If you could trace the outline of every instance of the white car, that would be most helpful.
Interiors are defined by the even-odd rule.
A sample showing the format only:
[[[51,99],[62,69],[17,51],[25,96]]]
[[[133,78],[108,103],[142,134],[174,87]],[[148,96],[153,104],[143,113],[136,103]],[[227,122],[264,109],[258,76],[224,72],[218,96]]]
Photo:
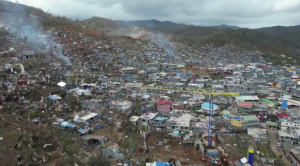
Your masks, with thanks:
[[[277,143],[277,146],[280,147],[282,146],[281,143]]]

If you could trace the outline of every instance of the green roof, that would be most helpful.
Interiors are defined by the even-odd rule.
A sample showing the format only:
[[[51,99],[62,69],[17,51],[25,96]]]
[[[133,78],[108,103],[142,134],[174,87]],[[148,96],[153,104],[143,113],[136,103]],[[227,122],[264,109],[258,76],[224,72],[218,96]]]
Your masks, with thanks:
[[[277,122],[267,121],[266,124],[267,126],[271,126],[278,127],[278,123]]]
[[[255,121],[255,120],[259,121],[259,119],[254,115],[248,115],[244,116],[241,116],[241,119],[242,117],[244,121]]]
[[[279,104],[268,100],[264,98],[261,100],[264,101],[268,103],[276,106],[276,105],[280,105]]]

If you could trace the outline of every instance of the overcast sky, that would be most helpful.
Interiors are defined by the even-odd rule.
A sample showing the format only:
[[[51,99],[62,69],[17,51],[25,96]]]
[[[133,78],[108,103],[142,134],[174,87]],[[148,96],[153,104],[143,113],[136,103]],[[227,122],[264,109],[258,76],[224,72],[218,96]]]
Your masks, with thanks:
[[[228,25],[236,25],[242,27],[255,28],[280,25],[287,26],[296,25],[300,25],[300,0],[18,0],[19,3],[41,8],[45,11],[55,14],[62,15],[75,19],[75,18],[84,19],[89,18],[93,16],[97,16],[115,20],[144,20],[155,19],[163,21],[172,21],[177,23],[181,23],[208,26],[213,25],[227,24]]]

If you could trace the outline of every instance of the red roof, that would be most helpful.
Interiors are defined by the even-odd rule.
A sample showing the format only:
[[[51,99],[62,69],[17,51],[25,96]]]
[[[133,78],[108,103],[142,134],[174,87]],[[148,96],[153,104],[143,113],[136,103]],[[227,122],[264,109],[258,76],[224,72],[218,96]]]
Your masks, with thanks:
[[[158,104],[162,104],[160,105],[168,104],[172,104],[172,101],[169,101],[159,100],[155,103]]]
[[[277,116],[284,117],[290,117],[290,115],[285,112],[280,112],[282,113],[276,113]]]
[[[20,46],[21,49],[29,49],[29,47],[25,46]]]
[[[252,106],[252,103],[247,103],[241,102],[237,104],[239,105],[237,106],[241,107],[252,108],[253,104]]]

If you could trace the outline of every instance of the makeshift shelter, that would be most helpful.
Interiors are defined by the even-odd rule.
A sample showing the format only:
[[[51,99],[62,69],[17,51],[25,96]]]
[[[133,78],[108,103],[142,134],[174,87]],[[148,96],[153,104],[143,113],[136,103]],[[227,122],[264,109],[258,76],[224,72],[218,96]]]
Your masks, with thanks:
[[[98,118],[98,114],[96,113],[91,113],[85,116],[80,118],[81,120],[81,122],[85,123],[89,123],[94,119]]]

